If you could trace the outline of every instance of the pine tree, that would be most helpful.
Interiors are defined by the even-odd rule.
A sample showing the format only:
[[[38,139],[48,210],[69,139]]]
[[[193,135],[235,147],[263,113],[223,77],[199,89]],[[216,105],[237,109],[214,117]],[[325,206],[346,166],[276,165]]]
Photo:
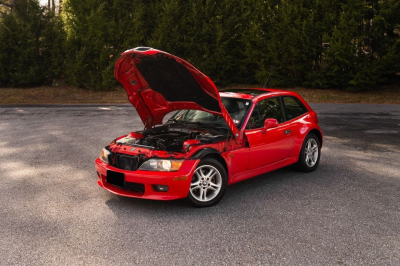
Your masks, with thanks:
[[[268,78],[270,86],[289,86],[334,87],[363,90],[392,79],[399,79],[400,65],[400,2],[396,0],[272,0],[266,1],[250,0],[87,0],[83,5],[81,0],[62,0],[62,16],[57,16],[50,1],[51,9],[38,6],[37,0],[0,0],[0,85],[27,86],[47,83],[57,76],[66,76],[71,85],[93,89],[110,89],[117,85],[113,73],[114,64],[120,53],[135,46],[150,46],[174,54],[187,60],[211,78],[219,86],[234,84],[264,83]]]
[[[18,2],[18,10],[12,13],[3,15],[0,27],[0,85],[5,86],[25,86],[40,85],[46,83],[50,83],[55,76],[60,75],[63,71],[63,67],[62,62],[64,57],[61,44],[64,34],[61,21],[52,14],[39,5],[38,1],[33,1],[24,2]]]
[[[400,12],[400,2],[391,0],[386,1],[367,1],[366,6],[367,10],[363,21],[362,28],[363,36],[360,51],[361,52],[359,65],[355,74],[349,82],[351,90],[364,90],[378,84],[386,81],[391,78],[399,78],[394,74],[400,72],[400,40],[399,36]]]
[[[328,86],[340,86],[345,85],[349,86],[351,80],[355,75],[357,65],[363,60],[361,50],[362,31],[360,31],[360,27],[365,11],[361,1],[357,0],[348,0],[347,3],[343,4],[338,24],[334,27],[332,35],[328,40],[329,46],[324,62],[325,66],[323,73]]]
[[[70,83],[76,86],[90,88],[97,90],[114,88],[116,83],[113,73],[114,64],[120,53],[130,48],[143,45],[148,25],[145,21],[147,13],[147,8],[144,1],[140,0],[129,1],[127,0],[88,0],[84,6],[79,0],[69,0],[64,2],[64,12],[66,15],[66,26],[68,34],[67,50],[68,52],[66,74]]]

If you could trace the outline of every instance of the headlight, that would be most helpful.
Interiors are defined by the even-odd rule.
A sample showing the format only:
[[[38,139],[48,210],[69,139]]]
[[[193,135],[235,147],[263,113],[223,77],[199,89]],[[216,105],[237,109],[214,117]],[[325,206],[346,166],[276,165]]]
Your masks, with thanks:
[[[108,164],[109,162],[108,157],[111,153],[107,149],[103,148],[101,153],[100,155],[100,159],[104,162]]]
[[[154,171],[178,171],[182,165],[183,161],[184,160],[164,160],[154,159],[150,159],[142,164],[139,168],[139,170]]]

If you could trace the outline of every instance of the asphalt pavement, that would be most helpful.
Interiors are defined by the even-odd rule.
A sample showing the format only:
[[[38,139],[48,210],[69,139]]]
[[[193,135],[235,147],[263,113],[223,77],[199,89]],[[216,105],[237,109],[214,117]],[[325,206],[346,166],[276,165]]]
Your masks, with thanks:
[[[119,197],[99,188],[93,162],[103,147],[116,137],[144,127],[131,105],[0,106],[0,265],[264,265],[400,265],[400,105],[342,104],[311,104],[317,112],[325,138],[319,169],[312,173],[299,173],[289,167],[230,186],[223,200],[215,207],[199,209],[191,207],[185,200],[163,202]]]

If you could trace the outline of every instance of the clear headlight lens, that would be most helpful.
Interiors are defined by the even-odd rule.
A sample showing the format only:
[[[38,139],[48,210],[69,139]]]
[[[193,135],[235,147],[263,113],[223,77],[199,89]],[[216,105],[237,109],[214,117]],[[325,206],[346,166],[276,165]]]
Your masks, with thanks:
[[[139,168],[139,170],[154,171],[178,171],[182,165],[183,164],[183,160],[170,160],[154,159],[150,159],[142,164]]]
[[[107,150],[104,148],[103,148],[101,153],[100,155],[100,159],[104,162],[108,164],[109,162],[108,157],[111,153]]]

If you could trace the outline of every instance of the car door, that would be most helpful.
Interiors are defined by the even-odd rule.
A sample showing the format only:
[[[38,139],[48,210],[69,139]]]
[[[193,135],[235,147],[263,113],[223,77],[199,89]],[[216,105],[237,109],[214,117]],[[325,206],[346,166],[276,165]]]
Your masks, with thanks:
[[[250,170],[255,169],[278,162],[287,158],[288,158],[292,147],[294,138],[290,128],[291,127],[290,123],[286,123],[283,111],[282,103],[279,97],[275,97],[273,98],[268,98],[260,100],[255,106],[246,126],[245,132],[248,142],[250,151],[248,169]],[[278,122],[278,127],[268,129],[265,133],[262,130],[266,118],[275,118]]]
[[[282,96],[281,98],[284,108],[285,118],[287,122],[286,123],[290,125],[290,129],[294,139],[294,147],[297,141],[297,145],[302,145],[303,140],[301,137],[307,129],[306,124],[308,123],[304,121],[305,116],[308,112],[308,109],[304,105],[297,97],[291,96]],[[292,151],[291,154],[292,156],[297,155],[299,151]]]

